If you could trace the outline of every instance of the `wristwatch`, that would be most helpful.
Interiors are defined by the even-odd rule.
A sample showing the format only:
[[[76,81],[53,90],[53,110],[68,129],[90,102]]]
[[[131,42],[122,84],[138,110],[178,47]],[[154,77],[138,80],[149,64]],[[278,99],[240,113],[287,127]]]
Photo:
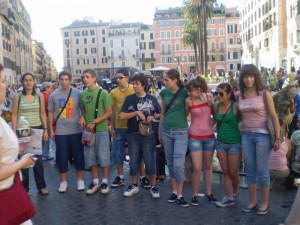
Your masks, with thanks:
[[[94,124],[95,126],[96,123],[94,119],[92,122],[92,124]]]

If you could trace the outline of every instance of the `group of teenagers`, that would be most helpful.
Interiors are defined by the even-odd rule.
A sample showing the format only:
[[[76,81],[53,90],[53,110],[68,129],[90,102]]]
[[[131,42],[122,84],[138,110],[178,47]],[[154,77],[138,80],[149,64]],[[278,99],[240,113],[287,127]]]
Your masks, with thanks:
[[[163,88],[156,97],[148,93],[148,81],[146,75],[138,74],[130,78],[127,69],[121,69],[116,72],[117,87],[110,93],[96,85],[97,74],[91,69],[83,70],[83,81],[86,88],[83,92],[71,87],[72,75],[64,70],[59,75],[60,87],[49,96],[46,105],[43,95],[37,93],[34,87],[34,76],[28,72],[24,74],[21,81],[24,88],[21,94],[14,97],[12,111],[12,130],[16,132],[18,117],[25,116],[31,127],[44,129],[43,142],[50,138],[56,142],[56,158],[61,180],[58,191],[62,193],[66,192],[68,187],[67,178],[69,156],[72,155],[77,173],[77,190],[82,191],[86,189],[82,174],[86,168],[91,170],[93,180],[88,186],[85,194],[93,194],[99,190],[101,194],[109,194],[108,178],[110,163],[116,165],[117,175],[109,187],[116,188],[124,185],[123,163],[125,158],[125,148],[127,142],[130,161],[131,183],[125,191],[124,196],[131,196],[139,192],[139,179],[143,188],[149,188],[152,198],[161,198],[157,185],[156,145],[162,144],[172,187],[172,191],[168,199],[169,203],[177,202],[181,207],[189,207],[188,203],[183,196],[185,156],[188,150],[191,155],[193,168],[191,204],[195,206],[199,204],[198,194],[202,169],[205,176],[206,199],[220,207],[233,206],[239,195],[239,177],[238,173],[242,151],[247,170],[246,174],[250,201],[242,210],[246,213],[255,211],[259,215],[267,214],[270,210],[268,202],[270,186],[269,162],[272,149],[276,151],[280,146],[281,140],[279,123],[275,110],[272,95],[268,92],[264,92],[261,74],[255,65],[247,64],[242,67],[239,78],[239,93],[235,98],[230,84],[221,82],[216,89],[217,103],[215,103],[213,95],[208,93],[208,87],[204,79],[199,76],[185,85],[181,82],[179,70],[171,69],[163,75]],[[212,192],[212,160],[215,149],[224,175],[225,197],[219,202]],[[32,164],[37,188],[42,194],[48,194],[45,181],[41,156],[37,156],[37,160]],[[140,135],[140,122],[157,124],[157,131],[146,136]],[[82,130],[95,133],[95,146],[82,145]],[[26,164],[22,169],[24,186],[29,191],[28,165],[30,158],[27,154],[21,158]],[[272,142],[266,125],[267,109],[275,129],[276,139]],[[260,184],[261,198],[260,205],[258,205],[257,184]],[[101,183],[99,176],[99,167],[102,171]],[[112,148],[110,152],[110,137],[112,137]],[[108,119],[112,123],[109,131]],[[145,174],[149,175],[150,181],[146,178]],[[267,101],[265,106],[264,93]]]

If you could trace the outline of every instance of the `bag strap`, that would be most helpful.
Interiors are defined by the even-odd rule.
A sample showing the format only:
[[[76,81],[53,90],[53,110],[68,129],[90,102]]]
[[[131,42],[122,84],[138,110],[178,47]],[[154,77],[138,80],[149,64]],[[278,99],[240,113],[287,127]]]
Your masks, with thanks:
[[[96,102],[95,111],[94,115],[94,119],[98,118],[97,117],[98,111],[99,101],[102,89],[100,88],[97,95]]]
[[[69,99],[72,92],[72,87],[70,87],[70,90],[66,101],[63,107],[59,113],[55,120],[55,125],[57,121],[65,108],[67,104]]]
[[[179,88],[176,93],[168,104],[166,108],[165,109],[165,115],[175,100],[176,98],[179,94],[183,88]]]
[[[265,108],[266,109],[267,117],[269,117],[269,109],[267,104],[267,100],[266,97],[267,99],[266,94],[266,90],[263,91],[263,96]]]
[[[222,123],[230,108],[232,107],[233,103],[232,101],[231,104],[226,111],[224,115],[223,115],[221,120],[219,124],[217,124],[217,131],[219,129]]]

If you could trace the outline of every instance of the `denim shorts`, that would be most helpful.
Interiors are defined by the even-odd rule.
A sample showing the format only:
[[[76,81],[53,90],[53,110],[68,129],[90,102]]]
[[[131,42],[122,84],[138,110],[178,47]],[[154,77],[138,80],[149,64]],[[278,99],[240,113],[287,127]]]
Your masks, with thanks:
[[[214,152],[215,148],[215,142],[216,144],[215,138],[201,139],[197,139],[189,138],[188,142],[188,146],[189,152],[193,152],[206,151]]]
[[[218,152],[222,152],[230,154],[237,154],[237,155],[241,154],[241,145],[240,143],[236,144],[230,144],[224,143],[218,140],[216,140],[216,151]]]
[[[84,154],[83,145],[81,141],[82,133],[77,133],[79,134],[61,135],[55,135],[56,148],[56,152],[58,167],[58,169],[60,173],[64,173],[68,171],[68,163],[70,156],[72,156],[74,160],[75,169],[78,170],[83,170],[85,169],[84,162]]]
[[[107,131],[98,131],[100,132],[96,132],[95,140],[95,147],[84,146],[85,158],[85,162],[86,168],[88,168],[95,165],[99,165],[101,167],[105,167],[109,165],[110,165],[110,155],[109,136],[109,132]]]

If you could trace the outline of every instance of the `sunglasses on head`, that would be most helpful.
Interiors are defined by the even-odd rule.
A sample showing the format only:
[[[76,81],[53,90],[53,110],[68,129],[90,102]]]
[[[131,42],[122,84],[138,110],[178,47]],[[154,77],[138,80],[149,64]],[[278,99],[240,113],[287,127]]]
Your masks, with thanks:
[[[126,77],[124,76],[117,76],[116,79],[124,79]]]
[[[224,96],[224,93],[222,92],[218,92],[217,91],[215,92],[216,96],[220,95],[218,96],[222,97]]]

